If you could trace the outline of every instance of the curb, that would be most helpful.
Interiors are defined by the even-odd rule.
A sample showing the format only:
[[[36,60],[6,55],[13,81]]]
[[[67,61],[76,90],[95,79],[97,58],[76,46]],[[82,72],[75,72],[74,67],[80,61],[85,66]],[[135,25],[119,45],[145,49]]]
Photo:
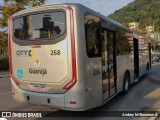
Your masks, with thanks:
[[[10,77],[10,75],[8,74],[6,75],[0,75],[0,78]]]
[[[149,78],[153,81],[159,83],[160,83],[160,79],[155,77],[150,77],[152,76],[148,77]]]

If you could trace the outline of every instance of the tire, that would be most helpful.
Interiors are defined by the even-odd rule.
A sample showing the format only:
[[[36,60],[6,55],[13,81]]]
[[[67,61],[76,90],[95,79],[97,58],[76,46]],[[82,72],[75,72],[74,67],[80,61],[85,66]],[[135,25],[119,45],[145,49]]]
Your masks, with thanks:
[[[123,81],[123,89],[122,94],[125,95],[128,93],[129,89],[130,81],[129,74],[127,73],[125,73]]]

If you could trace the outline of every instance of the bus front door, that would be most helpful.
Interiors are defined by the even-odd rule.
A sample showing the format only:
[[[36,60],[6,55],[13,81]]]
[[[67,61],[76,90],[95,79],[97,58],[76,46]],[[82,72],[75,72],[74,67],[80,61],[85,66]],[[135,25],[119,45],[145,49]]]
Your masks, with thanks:
[[[103,93],[103,102],[110,98],[111,97],[115,94],[116,94],[116,64],[115,47],[115,33],[111,31],[103,30],[103,34],[102,49],[102,80],[103,80],[102,82],[103,86],[102,84],[103,89],[102,87]]]
[[[138,48],[139,50],[138,39],[134,38],[133,42],[134,40],[134,79],[137,79],[139,76],[139,52]]]

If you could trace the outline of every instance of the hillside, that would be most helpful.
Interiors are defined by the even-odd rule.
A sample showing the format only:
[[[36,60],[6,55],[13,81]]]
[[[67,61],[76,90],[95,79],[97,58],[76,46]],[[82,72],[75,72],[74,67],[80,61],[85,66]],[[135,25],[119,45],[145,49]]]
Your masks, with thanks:
[[[155,30],[159,32],[160,34],[160,0],[135,0],[135,1],[122,8],[121,9],[116,11],[112,14],[107,17],[109,17],[117,21],[126,26],[128,26],[129,21],[130,22],[135,22],[133,21],[139,22],[140,26],[140,29],[145,29],[145,27],[149,25],[153,25],[154,23],[155,29]]]

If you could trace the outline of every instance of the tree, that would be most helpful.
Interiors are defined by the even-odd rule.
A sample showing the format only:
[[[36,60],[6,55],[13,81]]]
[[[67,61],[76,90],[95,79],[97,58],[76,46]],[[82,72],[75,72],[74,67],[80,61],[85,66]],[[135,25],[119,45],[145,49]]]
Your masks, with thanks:
[[[4,0],[4,5],[0,7],[0,9],[2,12],[0,14],[1,14],[0,23],[0,51],[2,54],[3,55],[7,55],[3,53],[7,52],[6,51],[7,49],[7,24],[8,26],[7,22],[9,17],[15,13],[19,11],[28,7],[32,7],[46,3],[45,2],[45,0]],[[3,28],[3,32],[2,30]]]
[[[134,0],[133,2],[124,7],[119,10],[116,11],[112,14],[108,16],[116,21],[120,22],[122,24],[127,25],[131,22],[139,22],[140,28],[142,30],[146,28],[146,26],[151,26],[154,22],[155,30],[156,31],[160,33],[160,11],[159,7],[160,5],[160,1],[158,0]]]
[[[2,27],[6,27],[7,25],[7,21],[10,16],[16,12],[20,11],[21,10],[27,8],[25,7],[29,7],[33,6],[32,7],[42,4],[44,4],[45,0],[4,0],[4,6],[2,6],[2,17],[0,19],[0,26]]]
[[[6,48],[7,44],[7,34],[4,32],[0,32],[0,53],[2,56],[6,56],[7,50],[7,46]]]

